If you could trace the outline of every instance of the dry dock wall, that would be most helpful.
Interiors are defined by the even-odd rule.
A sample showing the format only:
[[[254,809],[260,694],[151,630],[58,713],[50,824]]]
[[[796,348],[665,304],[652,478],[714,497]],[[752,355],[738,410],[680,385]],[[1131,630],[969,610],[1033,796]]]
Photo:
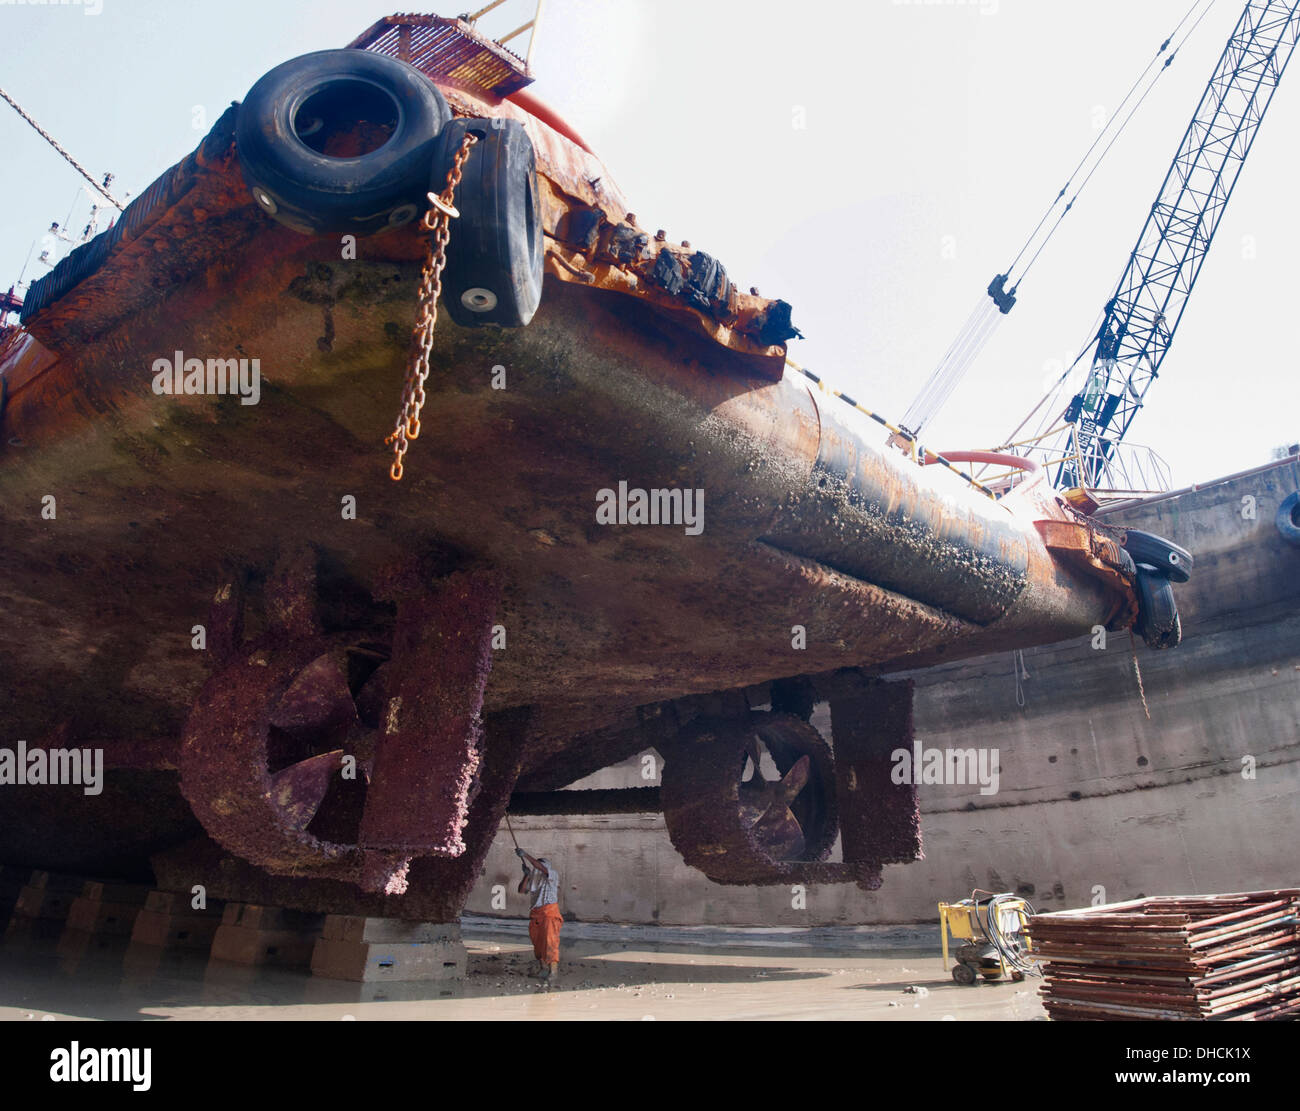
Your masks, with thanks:
[[[978,785],[921,785],[925,861],[885,868],[883,888],[871,894],[850,886],[744,888],[716,885],[680,861],[659,815],[513,819],[521,845],[552,858],[563,873],[562,910],[571,919],[672,924],[833,925],[933,920],[936,902],[964,897],[974,887],[1022,892],[1041,910],[1169,893],[1190,894],[1297,885],[1300,874],[1300,549],[1285,544],[1273,522],[1281,501],[1300,487],[1300,468],[1292,461],[1115,514],[1107,520],[1164,535],[1194,552],[1193,580],[1175,588],[1184,627],[1184,644],[1169,653],[1136,648],[1150,719],[1144,712],[1128,634],[1110,635],[1101,649],[1088,638],[1024,652],[1023,663],[1007,652],[917,673],[916,737],[927,748],[985,748],[999,753],[998,791],[983,795]],[[501,833],[466,909],[480,913],[526,915],[526,897],[514,893],[520,872],[508,835]],[[648,786],[640,756],[581,782],[582,787]],[[813,721],[829,738],[827,707],[819,706]]]

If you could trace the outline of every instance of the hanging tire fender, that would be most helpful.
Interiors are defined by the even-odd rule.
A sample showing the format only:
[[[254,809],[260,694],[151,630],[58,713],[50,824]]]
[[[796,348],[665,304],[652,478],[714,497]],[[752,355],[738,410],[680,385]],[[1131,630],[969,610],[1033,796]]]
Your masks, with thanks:
[[[236,124],[236,148],[243,175],[256,203],[275,220],[303,234],[353,233],[361,237],[416,221],[425,212],[430,161],[451,113],[440,91],[420,71],[395,59],[358,49],[313,52],[280,64],[257,81],[241,105]]]
[[[445,128],[434,164],[432,191],[440,193],[467,131],[479,139],[470,150],[453,202],[460,216],[452,220],[442,283],[444,308],[456,323],[467,328],[491,324],[507,327],[524,327],[532,320],[541,300],[545,246],[534,148],[522,124],[512,119],[455,119]]]
[[[1171,582],[1158,568],[1146,563],[1138,563],[1137,588],[1139,604],[1139,616],[1136,628],[1148,646],[1155,649],[1175,648],[1181,641],[1182,629]]]
[[[1182,583],[1189,580],[1194,561],[1193,556],[1185,549],[1157,535],[1134,529],[1127,529],[1124,547],[1137,564],[1147,564],[1172,581]]]
[[[1283,540],[1290,545],[1300,547],[1300,492],[1290,494],[1281,504],[1275,519],[1276,527]]]

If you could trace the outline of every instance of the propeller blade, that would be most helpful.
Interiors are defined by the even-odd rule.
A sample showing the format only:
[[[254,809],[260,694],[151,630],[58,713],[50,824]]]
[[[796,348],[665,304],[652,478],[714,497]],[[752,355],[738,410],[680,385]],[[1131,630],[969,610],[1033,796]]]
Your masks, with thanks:
[[[271,775],[271,798],[278,808],[289,828],[295,831],[304,830],[316,813],[342,763],[343,751],[338,750],[303,760]]]
[[[355,778],[347,778],[340,774],[331,778],[326,792],[305,831],[323,841],[339,844],[352,845],[356,843],[367,794],[368,778],[359,765],[355,770]]]
[[[775,797],[788,806],[806,786],[810,776],[811,762],[809,755],[803,755],[789,770],[776,787],[774,793]]]
[[[739,822],[742,829],[748,829],[758,823],[768,810],[770,803],[765,791],[760,788],[751,788],[748,783],[743,783],[739,792]]]
[[[782,803],[778,802],[768,809],[754,826],[754,833],[767,852],[776,860],[798,860],[806,849],[806,839],[795,815]]]
[[[332,737],[338,730],[345,730],[358,721],[356,706],[348,686],[346,673],[341,659],[333,653],[327,653],[310,662],[294,679],[270,715],[270,724],[296,737]]]
[[[745,754],[752,763],[753,774],[748,783],[761,784],[763,780],[761,769],[761,754],[757,737],[751,734],[745,747]],[[742,766],[742,781],[744,773],[744,766]]]

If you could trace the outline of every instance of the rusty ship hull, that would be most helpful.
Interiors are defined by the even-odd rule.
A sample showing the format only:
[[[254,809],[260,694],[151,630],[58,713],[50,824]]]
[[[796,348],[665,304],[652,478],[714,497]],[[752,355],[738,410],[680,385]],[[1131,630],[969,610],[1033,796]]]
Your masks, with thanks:
[[[538,314],[526,329],[472,329],[438,321],[421,438],[412,444],[402,483],[391,482],[385,450],[406,368],[425,236],[412,227],[361,240],[355,259],[341,257],[339,237],[306,237],[271,222],[251,201],[233,149],[237,106],[85,256],[64,265],[5,341],[0,571],[4,743],[102,748],[107,768],[102,796],[65,788],[8,792],[0,823],[0,857],[12,864],[188,882],[199,873],[236,896],[427,918],[456,913],[514,791],[553,789],[643,747],[647,737],[754,703],[744,691],[772,681],[854,685],[915,667],[1132,624],[1136,603],[1113,530],[1092,524],[1041,487],[1000,500],[886,449],[879,427],[784,366],[790,307],[738,292],[707,255],[644,234],[598,162],[578,141],[514,102],[446,82],[440,87],[457,115],[510,117],[524,124],[536,150],[547,238],[547,282]],[[309,661],[337,652],[346,632],[348,658],[371,669],[407,644],[403,691],[427,704],[409,747],[375,768],[382,728],[351,745],[374,773],[424,789],[392,806],[365,850],[308,831],[296,808],[338,754],[314,750],[288,778],[239,764],[241,744],[255,757],[291,726],[237,705],[265,677],[281,709]],[[152,387],[154,361],[174,355],[258,359],[261,398],[159,395]],[[623,481],[636,488],[703,491],[703,530],[599,523],[598,496]],[[908,835],[901,849],[869,853],[868,869],[916,854]],[[778,882],[751,869],[736,882]],[[431,583],[454,584],[430,602]]]

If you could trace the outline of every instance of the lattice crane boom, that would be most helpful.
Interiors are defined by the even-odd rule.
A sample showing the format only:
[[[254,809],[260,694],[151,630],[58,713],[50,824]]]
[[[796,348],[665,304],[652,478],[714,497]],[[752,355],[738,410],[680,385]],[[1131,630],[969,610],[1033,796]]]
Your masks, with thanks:
[[[1057,488],[1101,486],[1107,465],[1142,406],[1161,369],[1218,226],[1263,119],[1300,36],[1300,3],[1295,0],[1253,0],[1247,3],[1202,96],[1113,295],[1106,305],[1088,378],[1065,412],[1066,426],[1047,458],[1059,460],[1053,477]]]

